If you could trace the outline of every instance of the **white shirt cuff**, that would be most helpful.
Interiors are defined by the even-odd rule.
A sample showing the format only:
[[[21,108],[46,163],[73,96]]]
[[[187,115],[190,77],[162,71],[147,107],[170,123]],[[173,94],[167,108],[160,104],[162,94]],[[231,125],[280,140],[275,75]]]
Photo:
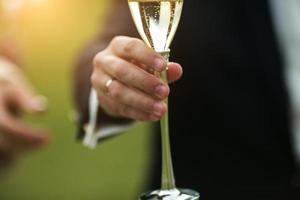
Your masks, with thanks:
[[[113,125],[109,125],[101,127],[97,129],[97,120],[98,102],[96,90],[92,88],[89,99],[89,122],[84,126],[85,135],[83,140],[83,144],[88,147],[92,149],[93,149],[97,146],[98,141],[109,137],[117,135],[133,126],[136,122],[131,123],[124,125],[118,125],[120,124]]]

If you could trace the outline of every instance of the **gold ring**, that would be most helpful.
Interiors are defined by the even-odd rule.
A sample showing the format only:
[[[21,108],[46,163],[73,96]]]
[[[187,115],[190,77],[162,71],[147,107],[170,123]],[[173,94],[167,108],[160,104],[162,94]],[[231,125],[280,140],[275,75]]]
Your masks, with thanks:
[[[113,79],[110,79],[106,81],[105,86],[108,93],[109,89],[109,88],[113,81]]]

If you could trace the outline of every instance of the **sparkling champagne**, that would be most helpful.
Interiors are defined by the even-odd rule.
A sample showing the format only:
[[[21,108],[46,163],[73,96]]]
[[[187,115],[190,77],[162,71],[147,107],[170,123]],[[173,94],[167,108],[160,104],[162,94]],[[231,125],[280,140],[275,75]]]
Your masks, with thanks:
[[[182,11],[183,5],[183,0],[129,0],[129,7],[133,18],[139,33],[148,46],[159,52],[163,51],[168,50],[174,36],[179,23]]]

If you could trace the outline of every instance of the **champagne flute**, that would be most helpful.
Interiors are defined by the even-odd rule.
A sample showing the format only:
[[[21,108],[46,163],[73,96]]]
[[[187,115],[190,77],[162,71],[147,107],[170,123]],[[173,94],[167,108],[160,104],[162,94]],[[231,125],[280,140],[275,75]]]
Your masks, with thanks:
[[[169,48],[178,26],[180,19],[184,0],[128,0],[130,10],[134,21],[140,35],[147,45],[163,56],[168,62],[170,52]],[[161,188],[162,189],[143,194],[140,198],[140,200],[198,200],[200,196],[198,192],[188,189],[176,189],[171,156],[169,135],[168,114],[167,112],[162,118],[160,122],[162,142],[162,173]],[[163,81],[167,82],[167,72],[163,71],[160,75]],[[168,103],[167,98],[165,103]]]

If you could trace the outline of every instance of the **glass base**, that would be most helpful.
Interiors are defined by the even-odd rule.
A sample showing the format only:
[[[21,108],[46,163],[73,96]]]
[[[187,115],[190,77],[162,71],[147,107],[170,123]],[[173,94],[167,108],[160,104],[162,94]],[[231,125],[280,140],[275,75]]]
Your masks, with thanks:
[[[139,199],[140,200],[198,200],[200,199],[200,195],[198,192],[188,189],[173,189],[171,190],[158,190],[146,193],[142,195]]]

